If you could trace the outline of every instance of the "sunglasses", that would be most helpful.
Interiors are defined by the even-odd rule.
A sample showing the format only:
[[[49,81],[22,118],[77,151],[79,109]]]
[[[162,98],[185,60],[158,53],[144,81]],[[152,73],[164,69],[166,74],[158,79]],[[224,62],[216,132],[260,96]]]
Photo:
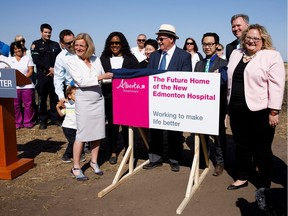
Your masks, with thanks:
[[[190,43],[192,42],[187,42],[186,45],[194,45],[193,41],[192,43]]]
[[[65,45],[70,46],[71,45],[73,41],[68,42],[64,43]]]
[[[218,48],[217,48],[215,49],[218,51],[222,51],[221,47],[220,49]]]
[[[139,39],[136,41],[141,42],[145,42],[147,40],[143,39]]]
[[[21,42],[25,43],[25,39],[22,39],[16,42]]]
[[[169,37],[157,37],[156,40],[161,42]]]
[[[119,41],[112,41],[111,40],[110,45],[120,45],[122,43]]]

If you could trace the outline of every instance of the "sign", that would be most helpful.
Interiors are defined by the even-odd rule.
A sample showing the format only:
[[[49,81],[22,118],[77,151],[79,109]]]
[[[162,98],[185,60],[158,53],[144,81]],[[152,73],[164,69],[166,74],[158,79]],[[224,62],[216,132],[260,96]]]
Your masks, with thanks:
[[[220,73],[208,73],[174,72],[170,71],[165,73],[128,79],[114,79],[112,83],[113,87],[113,112],[114,124],[126,125],[136,127],[153,128],[196,133],[218,135],[219,119],[220,87]]]
[[[16,84],[16,80],[15,69],[0,69],[0,98],[17,98]]]

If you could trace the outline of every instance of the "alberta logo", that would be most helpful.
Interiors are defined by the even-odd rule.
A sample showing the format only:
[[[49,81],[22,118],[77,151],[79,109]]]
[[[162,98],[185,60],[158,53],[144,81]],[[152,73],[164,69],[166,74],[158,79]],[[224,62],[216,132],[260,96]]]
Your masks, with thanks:
[[[123,89],[124,92],[138,92],[140,90],[144,90],[146,88],[145,84],[140,84],[135,81],[135,79],[131,79],[131,83],[130,81],[129,83],[130,80],[128,79],[122,79],[118,86],[117,85],[116,89]]]

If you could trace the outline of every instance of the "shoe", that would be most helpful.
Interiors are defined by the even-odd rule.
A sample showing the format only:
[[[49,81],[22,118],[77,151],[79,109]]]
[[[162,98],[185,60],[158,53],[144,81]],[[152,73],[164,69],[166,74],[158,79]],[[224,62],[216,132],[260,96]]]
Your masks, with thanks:
[[[85,162],[86,161],[86,157],[84,152],[82,155],[81,153],[80,162]]]
[[[61,126],[62,125],[61,121],[57,120],[53,121],[51,121],[50,124],[52,125]]]
[[[90,166],[94,172],[96,174],[102,176],[104,173],[102,170],[101,171],[97,163],[90,161]],[[95,167],[98,168],[96,172],[96,170],[93,166],[93,165],[97,166]]]
[[[171,171],[175,172],[179,172],[180,168],[179,164],[176,162],[170,162]]]
[[[84,181],[89,180],[89,178],[83,174],[82,169],[80,168],[72,168],[71,171],[70,171],[73,178],[77,178],[75,179],[79,181]],[[75,175],[73,171],[75,170],[79,170],[79,175]]]
[[[224,165],[220,164],[217,164],[215,167],[213,174],[213,176],[218,176],[222,174],[224,169]]]
[[[70,157],[69,159],[69,157],[65,155],[65,156],[62,157],[62,161],[65,163],[71,163],[72,162]]]
[[[109,160],[109,163],[113,165],[117,163],[117,157],[116,156],[112,156]]]
[[[232,184],[228,186],[227,190],[235,190],[239,189],[243,187],[247,187],[248,185],[248,181],[246,181],[246,182],[240,185],[236,186]]]
[[[40,123],[39,128],[40,130],[47,129],[47,124],[45,123]]]
[[[147,170],[151,169],[155,169],[154,168],[164,165],[163,164],[161,159],[155,162],[151,162],[148,164],[143,166],[143,169],[149,169]]]

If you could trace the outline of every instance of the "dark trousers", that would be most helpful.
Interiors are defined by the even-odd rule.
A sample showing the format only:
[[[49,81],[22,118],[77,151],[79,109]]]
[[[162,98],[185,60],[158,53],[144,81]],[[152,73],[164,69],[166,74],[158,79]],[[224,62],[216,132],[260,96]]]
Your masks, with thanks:
[[[119,133],[120,125],[113,124],[113,111],[112,100],[112,96],[110,97],[105,98],[105,114],[108,122],[107,129],[107,137],[108,145],[110,153],[118,153],[118,145]],[[124,148],[127,149],[128,145],[128,126],[121,126],[122,130],[122,132]]]
[[[58,97],[55,91],[53,80],[53,77],[48,77],[44,74],[42,72],[38,72],[40,73],[37,73],[38,83],[37,81],[36,89],[38,93],[38,100],[39,98],[38,105],[38,113],[40,122],[47,123],[48,119],[47,100],[49,95],[50,103],[50,113],[49,113],[51,121],[55,121],[58,120],[58,114],[56,109],[56,105],[58,101]]]
[[[269,125],[269,110],[267,109],[253,112],[248,110],[237,110],[232,107],[229,108],[230,116],[230,123],[233,135],[234,140],[236,144],[236,163],[237,175],[239,180],[247,180],[252,166],[252,160],[257,164],[259,171],[258,188],[264,187],[269,188],[271,184],[273,165],[273,154],[271,148],[274,136],[275,129]]]
[[[168,159],[170,159],[178,161],[180,160],[183,146],[183,132],[175,131],[167,131],[167,137],[168,151]],[[162,146],[167,142],[164,142],[164,132],[166,131],[159,129],[150,129],[150,138],[151,140],[149,148],[149,153],[155,154],[162,157],[163,159],[163,148],[166,146]]]
[[[73,158],[73,146],[75,141],[76,135],[77,130],[75,129],[70,128],[62,127],[63,131],[64,134],[68,142],[68,143],[65,153],[64,152],[63,156],[66,156],[70,158]]]

